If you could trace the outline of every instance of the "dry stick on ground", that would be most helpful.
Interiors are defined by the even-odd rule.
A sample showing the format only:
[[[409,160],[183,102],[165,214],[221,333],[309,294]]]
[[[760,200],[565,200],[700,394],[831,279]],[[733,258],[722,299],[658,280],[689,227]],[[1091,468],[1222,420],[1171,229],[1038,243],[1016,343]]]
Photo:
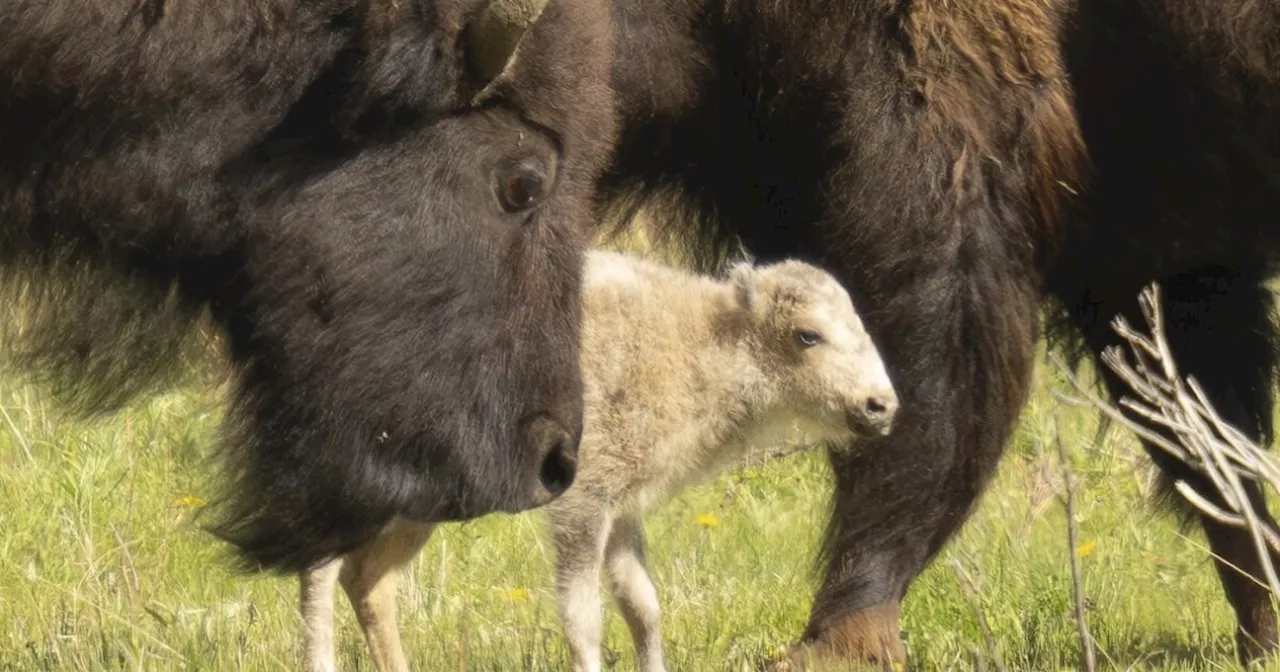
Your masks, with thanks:
[[[1135,393],[1121,398],[1120,405],[1151,425],[1143,424],[1097,396],[1079,380],[1059,356],[1053,358],[1076,390],[1107,416],[1204,476],[1223,503],[1216,505],[1181,479],[1173,486],[1194,508],[1219,522],[1245,530],[1251,535],[1272,597],[1280,596],[1280,583],[1269,551],[1280,553],[1280,531],[1260,519],[1244,490],[1245,480],[1280,488],[1280,461],[1220,418],[1201,387],[1191,376],[1184,381],[1178,373],[1165,334],[1159,286],[1152,283],[1139,296],[1140,309],[1151,332],[1149,337],[1136,332],[1122,316],[1113,319],[1113,328],[1127,344],[1133,359],[1132,364],[1119,346],[1107,347],[1100,359]]]
[[[1079,554],[1079,542],[1077,525],[1075,517],[1074,480],[1067,458],[1057,421],[1056,415],[1054,421],[1054,439],[1063,474],[1065,494],[1062,499],[1067,521],[1068,547],[1075,605],[1075,613],[1082,651],[1085,672],[1096,672],[1096,661],[1093,644],[1087,621],[1084,589]],[[1099,431],[1095,439],[1094,449],[1097,448],[1103,432]]]
[[[764,448],[758,446],[741,457],[733,468],[740,469],[748,467],[762,467],[772,462],[798,453],[821,448],[841,450],[838,444],[825,445],[821,443],[808,443],[802,440]]]
[[[972,580],[968,573],[958,559],[952,557],[947,561],[956,576],[966,600],[976,617],[995,668],[1000,672],[1007,672],[1007,671],[993,635],[982,611],[978,596],[978,591],[974,588]]]

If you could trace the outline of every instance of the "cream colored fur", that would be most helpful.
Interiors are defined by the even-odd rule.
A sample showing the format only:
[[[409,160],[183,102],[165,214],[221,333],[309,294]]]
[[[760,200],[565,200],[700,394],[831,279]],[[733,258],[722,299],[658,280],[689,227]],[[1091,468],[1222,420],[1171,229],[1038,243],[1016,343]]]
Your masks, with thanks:
[[[853,426],[866,433],[887,433],[898,401],[883,364],[846,292],[827,272],[793,260],[763,267],[735,266],[723,282],[616,253],[597,251],[589,254],[584,276],[582,356],[586,408],[577,476],[572,488],[546,508],[557,551],[557,590],[565,633],[577,672],[599,671],[602,609],[598,578],[602,567],[633,635],[642,672],[664,671],[658,595],[645,566],[642,525],[644,515],[690,484],[713,475],[754,447],[770,448],[784,441],[814,442],[849,438]],[[394,620],[394,571],[414,555],[427,539],[428,527],[398,522],[370,545],[344,558],[341,574],[362,577],[362,582],[344,582],[373,650],[376,668],[384,672],[407,671]],[[307,666],[316,672],[333,670],[332,629],[332,587],[340,573],[327,566],[304,576],[302,598]],[[805,332],[821,337],[817,344],[805,344]]]

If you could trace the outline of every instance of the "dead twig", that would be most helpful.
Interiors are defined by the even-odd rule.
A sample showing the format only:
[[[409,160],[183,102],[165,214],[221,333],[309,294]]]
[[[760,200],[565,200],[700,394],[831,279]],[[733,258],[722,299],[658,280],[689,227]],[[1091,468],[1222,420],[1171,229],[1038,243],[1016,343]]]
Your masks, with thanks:
[[[1072,471],[1069,465],[1055,415],[1054,420],[1054,440],[1063,475],[1065,492],[1062,499],[1067,522],[1068,548],[1074,596],[1076,622],[1082,649],[1084,671],[1089,672],[1096,672],[1096,660],[1091,633],[1088,625],[1084,590],[1079,552],[1080,545],[1075,513],[1074,482]],[[1095,448],[1104,435],[1104,431],[1099,431],[1095,437]]]
[[[1222,418],[1194,377],[1181,378],[1166,337],[1159,286],[1153,283],[1141,292],[1138,303],[1151,335],[1140,334],[1122,317],[1116,317],[1111,325],[1128,347],[1110,346],[1101,353],[1101,360],[1134,394],[1123,396],[1118,402],[1128,413],[1103,400],[1086,387],[1058,355],[1052,358],[1074,388],[1106,417],[1128,428],[1150,445],[1169,454],[1203,477],[1210,488],[1195,489],[1183,479],[1175,483],[1174,488],[1188,503],[1208,518],[1246,531],[1250,535],[1262,569],[1263,579],[1274,597],[1280,597],[1280,583],[1271,554],[1280,552],[1280,532],[1265,514],[1257,512],[1245,485],[1280,487],[1280,461]]]
[[[986,646],[994,666],[1000,672],[1007,672],[1007,671],[993,635],[982,611],[976,590],[970,576],[961,563],[953,557],[948,559],[948,563],[954,572],[966,600],[974,614],[982,632]]]

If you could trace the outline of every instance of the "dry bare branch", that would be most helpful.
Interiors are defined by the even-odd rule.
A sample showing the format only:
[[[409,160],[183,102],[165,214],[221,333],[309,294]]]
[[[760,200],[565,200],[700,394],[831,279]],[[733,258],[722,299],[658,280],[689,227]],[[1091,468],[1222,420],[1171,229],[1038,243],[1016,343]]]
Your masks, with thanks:
[[[947,560],[955,575],[960,586],[965,599],[973,612],[982,632],[992,663],[998,672],[1008,672],[1005,666],[994,637],[982,611],[977,592],[973,584],[972,578],[958,559],[952,557]]]
[[[1054,421],[1054,441],[1063,473],[1065,494],[1062,498],[1067,522],[1068,544],[1077,626],[1082,649],[1083,665],[1085,672],[1096,672],[1096,658],[1091,634],[1088,625],[1086,612],[1085,595],[1079,553],[1080,544],[1075,513],[1075,491],[1073,475],[1068,462],[1057,421],[1056,415]],[[1103,435],[1100,431],[1095,438],[1095,449]]]
[[[1111,326],[1128,347],[1128,353],[1119,346],[1107,347],[1100,359],[1134,393],[1121,398],[1118,405],[1129,410],[1129,414],[1103,400],[1084,385],[1059,356],[1052,357],[1074,388],[1111,420],[1121,423],[1149,444],[1169,454],[1202,476],[1213,489],[1209,492],[1198,491],[1183,479],[1175,483],[1175,490],[1193,507],[1214,521],[1248,531],[1258,555],[1266,583],[1274,597],[1280,597],[1280,583],[1271,554],[1280,552],[1280,529],[1254,509],[1245,485],[1280,487],[1280,461],[1222,418],[1198,382],[1190,377],[1184,380],[1179,374],[1166,335],[1159,285],[1151,284],[1141,292],[1138,303],[1151,335],[1140,334],[1121,316],[1114,319]]]

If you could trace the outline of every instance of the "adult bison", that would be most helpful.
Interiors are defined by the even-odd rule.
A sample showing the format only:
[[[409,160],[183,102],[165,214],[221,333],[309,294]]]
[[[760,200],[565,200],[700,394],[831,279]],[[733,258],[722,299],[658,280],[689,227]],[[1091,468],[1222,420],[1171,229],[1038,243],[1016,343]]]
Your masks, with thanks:
[[[353,548],[397,516],[430,522],[521,510],[550,501],[572,483],[581,422],[581,384],[578,367],[580,267],[597,175],[615,135],[606,73],[610,54],[608,12],[589,3],[552,2],[497,78],[480,78],[468,64],[463,34],[484,0],[101,0],[11,0],[0,5],[0,264],[8,301],[35,315],[8,333],[4,346],[83,410],[111,409],[157,382],[178,358],[195,318],[205,309],[222,332],[237,377],[230,420],[232,497],[218,533],[233,541],[250,566],[296,571]]]
[[[615,86],[622,118],[622,140],[605,188],[624,214],[649,203],[667,231],[694,233],[708,263],[735,237],[764,260],[799,255],[839,271],[888,362],[904,403],[894,432],[880,447],[832,458],[838,487],[826,545],[827,566],[803,640],[810,653],[902,660],[898,606],[915,578],[961,524],[990,480],[1027,395],[1041,308],[1048,299],[1054,330],[1079,353],[1095,353],[1114,340],[1107,323],[1117,312],[1134,316],[1139,289],[1150,280],[1162,281],[1174,348],[1183,370],[1200,378],[1223,413],[1257,439],[1270,439],[1275,330],[1270,317],[1270,294],[1262,288],[1280,249],[1280,7],[1246,0],[848,0],[837,2],[615,0]],[[1238,652],[1247,660],[1274,648],[1277,634],[1264,589],[1227,567],[1229,563],[1259,576],[1247,535],[1202,519],[1227,595],[1239,617]],[[1151,454],[1168,478],[1192,478],[1157,452]]]

